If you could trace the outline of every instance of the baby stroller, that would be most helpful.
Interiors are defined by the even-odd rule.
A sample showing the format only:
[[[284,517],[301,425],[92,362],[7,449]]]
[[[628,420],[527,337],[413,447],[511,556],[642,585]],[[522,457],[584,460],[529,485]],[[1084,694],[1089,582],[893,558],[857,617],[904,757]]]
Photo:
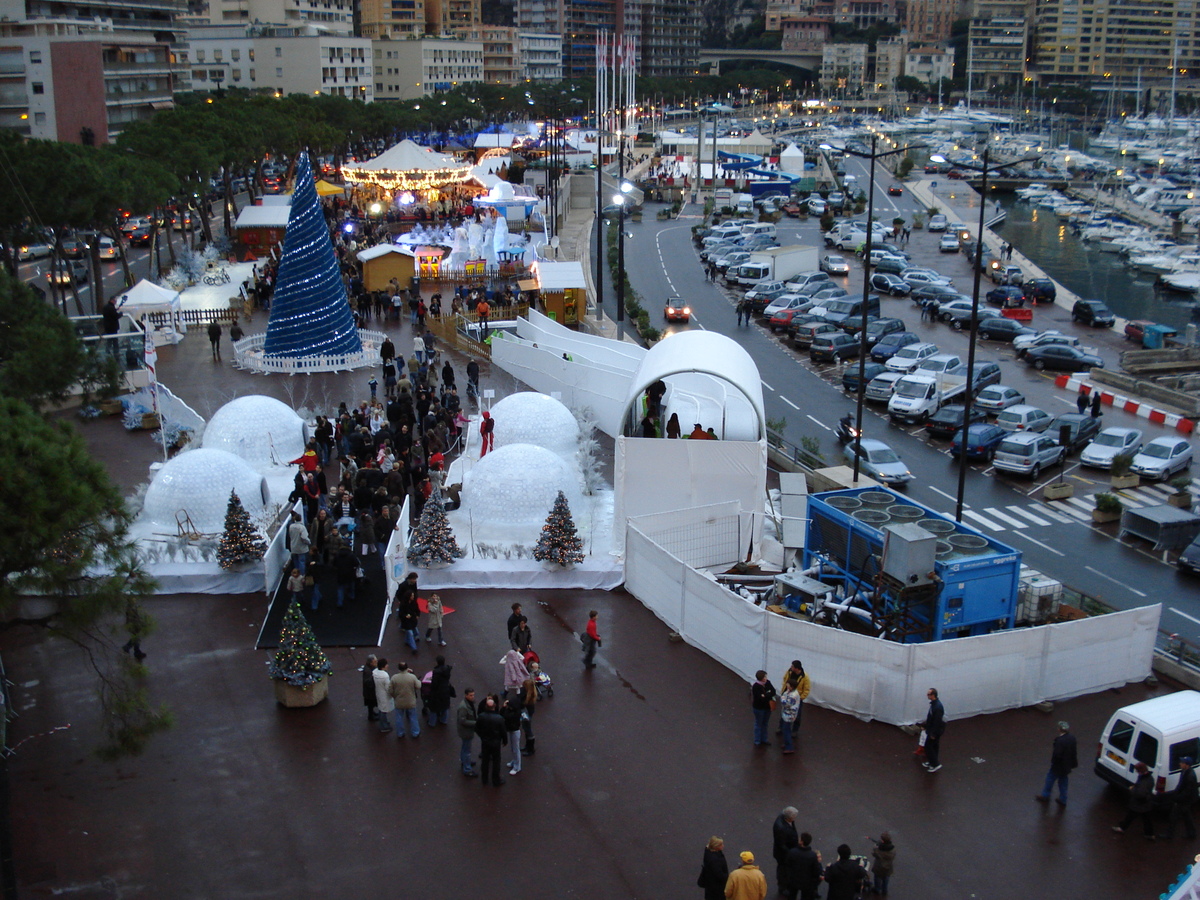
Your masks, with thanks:
[[[527,667],[534,682],[537,692],[539,700],[553,697],[554,693],[553,684],[551,679],[541,668],[538,662],[535,660],[528,663]]]

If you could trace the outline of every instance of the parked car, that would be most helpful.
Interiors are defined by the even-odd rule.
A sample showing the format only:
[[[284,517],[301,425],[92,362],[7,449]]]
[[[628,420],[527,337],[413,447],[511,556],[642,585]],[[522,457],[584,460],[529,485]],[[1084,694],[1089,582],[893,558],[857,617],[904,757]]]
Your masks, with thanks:
[[[1143,445],[1143,434],[1141,430],[1122,427],[1110,427],[1102,430],[1084,449],[1080,457],[1080,464],[1099,469],[1111,469],[1114,457],[1121,454],[1137,454]]]
[[[990,316],[979,321],[976,331],[980,340],[1012,341],[1019,336],[1036,334],[1036,330],[1022,324],[1016,320],[997,316]]]
[[[784,204],[781,208],[785,215],[789,217],[797,218],[801,216],[802,207],[801,203],[795,199]]]
[[[689,322],[691,312],[690,308],[682,298],[671,298],[666,301],[664,308],[664,318],[669,322]]]
[[[1059,445],[1056,436],[1026,432],[1010,435],[1002,440],[995,449],[992,459],[992,465],[997,470],[1025,474],[1036,479],[1044,468],[1063,463],[1067,450]]]
[[[925,359],[938,353],[940,349],[933,343],[914,343],[901,348],[887,360],[887,365],[890,370],[904,372],[911,372]]]
[[[958,237],[948,232],[940,239],[938,247],[939,251],[944,253],[948,252],[953,253],[959,252],[960,248]]]
[[[796,349],[809,350],[815,338],[824,335],[843,332],[834,324],[820,320],[815,320],[804,324],[794,327],[792,341]]]
[[[972,299],[955,294],[954,296],[937,302],[933,309],[934,317],[940,322],[949,323],[958,316],[970,317],[974,304]]]
[[[834,362],[840,359],[856,358],[860,352],[860,343],[858,339],[839,330],[832,333],[823,333],[814,338],[809,348],[810,359],[814,362]]]
[[[1131,471],[1139,476],[1152,479],[1165,480],[1175,473],[1186,470],[1191,464],[1193,457],[1193,450],[1190,443],[1183,438],[1167,436],[1154,439],[1143,446],[1133,459]]]
[[[910,267],[900,272],[900,277],[914,287],[921,284],[929,284],[952,285],[952,279],[933,270],[919,267]]]
[[[851,393],[857,393],[860,383],[860,371],[858,365],[848,365],[843,373],[842,378],[842,389]],[[887,369],[882,363],[866,362],[864,366],[864,376],[861,382],[864,386]]]
[[[880,260],[872,266],[877,272],[892,275],[898,275],[910,267],[909,262],[898,257],[888,256]]]
[[[886,404],[891,398],[895,388],[895,384],[900,378],[904,377],[904,373],[885,370],[870,380],[864,392],[864,397],[866,401]]]
[[[973,367],[972,382],[973,390],[978,391],[985,387],[999,384],[1001,377],[1001,371],[998,363],[986,362],[976,362]]]
[[[991,459],[995,449],[1011,433],[996,425],[980,423],[968,426],[966,454],[968,459],[979,459],[987,461]],[[951,455],[957,457],[963,453],[961,437],[961,433],[956,432],[950,448]]]
[[[988,411],[998,413],[1010,407],[1025,403],[1026,398],[1022,393],[1011,387],[1000,384],[994,384],[981,389],[976,396],[975,405]]]
[[[818,284],[824,284],[830,286],[834,284],[829,274],[823,271],[807,271],[791,277],[787,282],[789,289],[797,291]]]
[[[912,285],[910,296],[913,302],[921,305],[921,301],[935,301],[959,299],[964,297],[953,286],[942,284],[918,283]],[[966,298],[969,303],[971,298]]]
[[[1015,286],[1000,286],[988,291],[985,295],[986,302],[991,305],[1006,308],[1020,308],[1024,306],[1025,296],[1023,288]]]
[[[927,225],[928,232],[945,232],[948,225],[948,221],[945,215],[938,214],[931,216]]]
[[[899,333],[906,330],[906,326],[903,320],[898,318],[877,318],[869,321],[866,330],[866,338],[868,345],[872,346],[887,335]]]
[[[850,274],[850,263],[843,257],[838,255],[826,254],[820,260],[820,269],[828,274],[841,276]]]
[[[1068,455],[1073,453],[1088,445],[1100,430],[1100,420],[1087,414],[1065,413],[1055,417],[1048,429],[1047,433],[1055,435],[1066,449]],[[1067,440],[1062,442],[1062,428],[1069,428]]]
[[[897,275],[877,271],[871,275],[870,284],[871,289],[896,297],[907,296],[911,290],[910,285]]]
[[[747,291],[743,298],[750,307],[752,314],[761,315],[767,305],[776,298],[788,291],[787,286],[782,282],[775,281],[771,282],[760,282]]]
[[[1024,289],[1027,302],[1031,303],[1053,303],[1057,295],[1056,284],[1051,278],[1032,278],[1024,285]]]
[[[1080,299],[1075,302],[1072,309],[1072,322],[1093,327],[1113,327],[1116,320],[1115,316],[1107,306],[1100,300],[1090,300]]]
[[[886,485],[899,486],[912,480],[913,476],[898,454],[884,442],[873,439],[861,438],[857,443],[851,442],[843,449],[843,455],[852,466],[858,449],[860,470],[870,477]]]
[[[836,191],[830,193],[827,198],[826,203],[828,208],[836,211],[840,211],[844,207],[846,199],[844,193]]]
[[[1098,356],[1086,352],[1076,347],[1056,345],[1035,347],[1026,350],[1024,358],[1028,364],[1039,370],[1050,369],[1076,372],[1096,368],[1104,368],[1103,360]]]
[[[926,432],[932,437],[939,438],[950,438],[961,431],[964,408],[964,404],[948,404],[935,412],[926,420],[925,427]],[[969,424],[984,423],[987,419],[987,412],[977,407],[973,407],[970,414]]]
[[[1027,350],[1033,347],[1055,344],[1080,347],[1081,343],[1078,337],[1071,335],[1066,335],[1056,330],[1047,330],[1031,336],[1020,336],[1013,339],[1013,345],[1019,359]]]
[[[770,316],[767,321],[767,325],[772,333],[784,332],[789,335],[793,332],[793,325],[797,320],[808,319],[808,316],[797,308],[781,309]]]
[[[877,342],[871,349],[871,358],[875,361],[886,362],[903,347],[921,342],[920,336],[912,332],[904,331],[886,335]]]
[[[1044,432],[1049,426],[1053,418],[1047,413],[1039,408],[1029,405],[1019,404],[1007,408],[999,413],[996,424],[1008,431]]]

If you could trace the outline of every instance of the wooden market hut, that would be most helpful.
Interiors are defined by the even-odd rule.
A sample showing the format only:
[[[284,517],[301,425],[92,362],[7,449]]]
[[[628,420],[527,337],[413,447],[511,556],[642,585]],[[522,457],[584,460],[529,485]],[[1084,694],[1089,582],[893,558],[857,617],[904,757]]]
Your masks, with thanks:
[[[587,301],[585,276],[582,261],[551,262],[539,259],[532,267],[532,278],[519,281],[519,287],[526,291],[532,289],[537,291],[543,302],[545,314],[556,322],[569,327],[577,327],[581,316],[585,315]]]

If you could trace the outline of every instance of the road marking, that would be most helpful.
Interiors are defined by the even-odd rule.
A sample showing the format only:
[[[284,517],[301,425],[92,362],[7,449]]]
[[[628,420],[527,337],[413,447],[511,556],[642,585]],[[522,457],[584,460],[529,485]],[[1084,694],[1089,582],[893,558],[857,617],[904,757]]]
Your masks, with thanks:
[[[1052,553],[1061,557],[1065,557],[1065,554],[1050,546],[1029,536],[1028,533],[1018,531],[1013,533],[1014,536],[1018,536],[1024,538],[1033,543]]]
[[[760,379],[760,383],[769,390],[774,391],[775,389],[769,384],[763,380]]]
[[[1000,525],[973,511],[964,508],[963,513],[964,517],[968,517],[978,522],[988,529],[995,531],[1002,531],[1006,530],[1004,526]]]
[[[798,411],[799,407],[785,396],[779,395],[781,400],[785,403]]]
[[[1028,527],[1028,523],[1013,518],[995,508],[988,508],[984,510],[989,515],[1006,522],[1015,529],[1020,529]]]
[[[1113,583],[1125,588],[1135,594],[1141,597],[1146,597],[1147,594],[1137,590],[1122,582],[1109,576],[1102,572],[1090,566],[1085,566],[1085,569]]]
[[[1168,607],[1169,611],[1174,613],[1196,624],[1200,624],[1200,619],[1196,618],[1173,607]]]
[[[1062,523],[1073,523],[1074,520],[1067,516],[1061,514],[1057,511],[1044,504],[1038,504],[1033,507],[1039,514],[1047,516],[1053,520]]]
[[[806,413],[806,417],[823,429],[828,431],[832,429],[828,426],[822,422],[811,415]]]
[[[1016,515],[1021,516],[1028,519],[1037,525],[1049,525],[1051,522],[1034,515],[1027,509],[1019,506],[1010,505],[1004,508],[1011,511]]]
[[[957,498],[945,492],[934,486],[930,485],[929,489],[939,494],[945,498],[953,502],[957,503]]]

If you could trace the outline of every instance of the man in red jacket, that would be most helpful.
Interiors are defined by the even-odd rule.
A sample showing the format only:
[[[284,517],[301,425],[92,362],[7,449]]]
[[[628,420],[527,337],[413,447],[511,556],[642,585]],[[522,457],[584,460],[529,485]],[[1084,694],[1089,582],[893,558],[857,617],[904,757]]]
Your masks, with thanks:
[[[315,441],[310,441],[307,445],[305,450],[299,458],[293,460],[288,464],[299,464],[305,473],[315,473],[320,467],[319,458]]]

